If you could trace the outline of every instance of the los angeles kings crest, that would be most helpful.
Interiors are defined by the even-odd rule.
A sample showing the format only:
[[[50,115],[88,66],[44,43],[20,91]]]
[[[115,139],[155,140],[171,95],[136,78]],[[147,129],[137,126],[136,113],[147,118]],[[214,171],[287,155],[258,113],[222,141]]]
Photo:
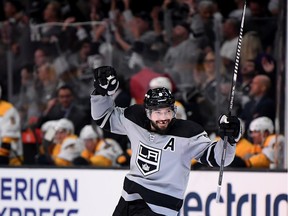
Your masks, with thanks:
[[[153,148],[144,144],[140,142],[140,143],[137,156],[136,161],[137,166],[143,175],[146,176],[156,172],[159,171],[160,166],[161,150],[162,149]]]

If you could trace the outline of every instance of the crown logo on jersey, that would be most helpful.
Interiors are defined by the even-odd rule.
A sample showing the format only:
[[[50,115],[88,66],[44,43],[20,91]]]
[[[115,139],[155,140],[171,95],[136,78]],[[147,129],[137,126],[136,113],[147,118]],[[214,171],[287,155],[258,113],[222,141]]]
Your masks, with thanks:
[[[150,166],[149,168],[148,164],[143,164],[142,167],[143,170],[148,171],[150,170]]]

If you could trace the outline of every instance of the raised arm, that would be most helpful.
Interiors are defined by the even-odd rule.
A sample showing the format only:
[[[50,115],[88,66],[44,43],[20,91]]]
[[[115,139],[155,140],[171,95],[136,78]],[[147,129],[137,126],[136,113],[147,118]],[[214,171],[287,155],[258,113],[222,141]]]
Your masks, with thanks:
[[[91,95],[91,115],[94,120],[96,120],[97,125],[106,130],[116,133],[121,134],[125,134],[125,129],[122,122],[124,118],[123,112],[123,108],[116,107],[113,99],[111,96],[117,91],[119,84],[116,72],[114,68],[109,66],[102,66],[97,68],[93,69],[94,77],[94,86],[95,88]]]

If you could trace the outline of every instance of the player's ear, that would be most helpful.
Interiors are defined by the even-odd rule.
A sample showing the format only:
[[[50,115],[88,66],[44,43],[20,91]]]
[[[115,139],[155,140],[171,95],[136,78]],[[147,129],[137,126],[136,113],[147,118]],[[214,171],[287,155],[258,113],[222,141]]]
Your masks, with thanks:
[[[149,119],[151,120],[151,113],[152,111],[148,109],[145,109],[146,115],[148,118]]]

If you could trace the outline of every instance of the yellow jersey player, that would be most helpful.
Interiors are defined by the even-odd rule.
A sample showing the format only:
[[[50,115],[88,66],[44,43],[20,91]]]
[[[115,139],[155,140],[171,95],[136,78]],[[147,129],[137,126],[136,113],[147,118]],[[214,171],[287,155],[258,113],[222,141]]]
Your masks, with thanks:
[[[279,149],[285,145],[285,139],[283,135],[278,135],[274,133],[274,127],[273,123],[271,119],[267,117],[258,117],[251,122],[249,126],[249,132],[255,146],[256,145],[260,145],[262,149],[261,152],[252,156],[246,160],[247,167],[264,168],[273,168],[275,161],[276,163],[280,157],[281,159],[281,153]],[[283,150],[282,153],[283,155]]]
[[[95,126],[95,130],[91,125],[88,125],[84,126],[80,133],[80,139],[84,142],[85,148],[82,152],[81,155],[82,158],[86,159],[87,163],[92,165],[95,166],[111,167],[112,166],[119,166],[116,162],[116,160],[123,152],[120,146],[115,140],[108,138],[104,139],[103,134],[103,132],[101,128],[97,126]],[[78,157],[77,162],[81,161]]]
[[[0,164],[7,165],[21,165],[23,160],[23,148],[21,138],[21,133],[20,116],[18,112],[12,104],[6,101],[1,99],[2,89],[0,85]]]

